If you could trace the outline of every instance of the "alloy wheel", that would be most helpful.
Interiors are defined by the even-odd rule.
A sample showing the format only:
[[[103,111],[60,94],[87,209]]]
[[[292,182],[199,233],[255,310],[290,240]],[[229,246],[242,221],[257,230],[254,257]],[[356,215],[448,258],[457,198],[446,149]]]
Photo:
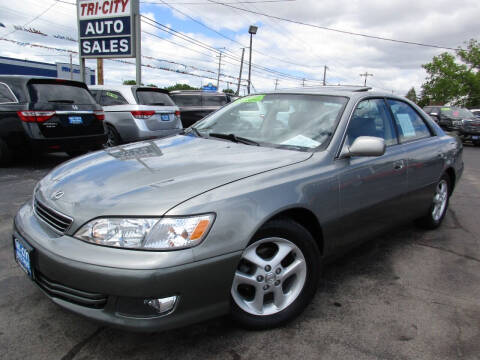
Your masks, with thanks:
[[[443,215],[447,205],[448,197],[448,184],[446,180],[442,179],[437,185],[435,194],[433,200],[432,217],[434,221],[439,221]]]
[[[307,266],[305,258],[301,250],[294,243],[282,238],[274,237],[257,241],[247,247],[242,254],[242,258],[235,273],[231,291],[231,295],[237,306],[246,312],[253,315],[272,315],[282,311],[297,299],[305,284],[307,273]]]

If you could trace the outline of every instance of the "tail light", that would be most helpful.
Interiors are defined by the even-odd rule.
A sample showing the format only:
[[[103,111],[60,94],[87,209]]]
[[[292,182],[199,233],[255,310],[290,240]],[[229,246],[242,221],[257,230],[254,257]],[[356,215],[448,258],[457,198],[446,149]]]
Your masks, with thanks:
[[[99,110],[95,110],[94,113],[95,118],[98,120],[103,121],[105,119],[105,115],[103,111]]]
[[[175,111],[175,116],[180,117],[181,114],[179,110]]]
[[[149,111],[131,111],[131,113],[135,118],[140,119],[147,119],[154,115],[155,113],[155,111],[151,110]]]
[[[42,123],[48,120],[54,116],[55,115],[55,111],[18,111],[17,113],[21,120],[25,122],[33,122]]]

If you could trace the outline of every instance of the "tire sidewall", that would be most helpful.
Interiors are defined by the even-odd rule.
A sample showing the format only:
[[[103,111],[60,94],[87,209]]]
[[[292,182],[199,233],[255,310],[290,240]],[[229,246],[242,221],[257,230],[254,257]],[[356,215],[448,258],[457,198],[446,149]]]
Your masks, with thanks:
[[[445,180],[447,184],[447,195],[446,204],[443,212],[441,216],[438,220],[434,220],[432,212],[434,207],[433,200],[432,198],[432,204],[429,211],[428,221],[430,226],[429,227],[433,229],[439,227],[441,224],[446,214],[449,204],[449,202],[451,194],[451,182],[449,176],[445,173],[441,178],[436,184],[434,196],[436,195],[437,187],[439,183],[443,180]]]
[[[234,320],[247,328],[254,329],[264,329],[279,326],[291,320],[301,313],[308,304],[315,293],[317,287],[321,264],[320,252],[311,234],[301,225],[289,219],[279,219],[270,221],[259,229],[247,246],[265,238],[276,237],[283,238],[295,244],[302,252],[306,262],[307,268],[306,280],[303,289],[295,300],[286,308],[275,314],[263,316],[250,314],[240,309],[231,296],[231,315]]]

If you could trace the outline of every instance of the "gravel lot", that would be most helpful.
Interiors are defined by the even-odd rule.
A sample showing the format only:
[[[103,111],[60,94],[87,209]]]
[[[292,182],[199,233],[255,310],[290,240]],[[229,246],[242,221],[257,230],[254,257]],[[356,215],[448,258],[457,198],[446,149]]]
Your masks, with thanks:
[[[443,227],[433,232],[420,231],[411,224],[403,226],[382,237],[376,238],[340,259],[325,269],[316,297],[302,316],[288,326],[270,331],[254,332],[236,328],[227,317],[164,333],[138,334],[107,328],[68,312],[55,305],[29,280],[15,263],[12,255],[11,232],[13,216],[21,205],[29,198],[36,182],[54,166],[68,159],[63,154],[52,154],[6,169],[0,169],[0,359],[206,359],[399,359],[480,359],[480,168],[480,148],[466,146],[464,151],[465,173],[454,194]]]

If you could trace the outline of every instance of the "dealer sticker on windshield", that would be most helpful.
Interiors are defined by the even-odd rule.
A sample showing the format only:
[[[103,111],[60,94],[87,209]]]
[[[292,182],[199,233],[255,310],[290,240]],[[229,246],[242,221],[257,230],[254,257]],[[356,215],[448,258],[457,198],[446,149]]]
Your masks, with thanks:
[[[308,137],[302,135],[298,135],[285,141],[280,144],[285,145],[299,146],[302,147],[313,148],[317,147],[321,145],[321,143],[314,140]]]

